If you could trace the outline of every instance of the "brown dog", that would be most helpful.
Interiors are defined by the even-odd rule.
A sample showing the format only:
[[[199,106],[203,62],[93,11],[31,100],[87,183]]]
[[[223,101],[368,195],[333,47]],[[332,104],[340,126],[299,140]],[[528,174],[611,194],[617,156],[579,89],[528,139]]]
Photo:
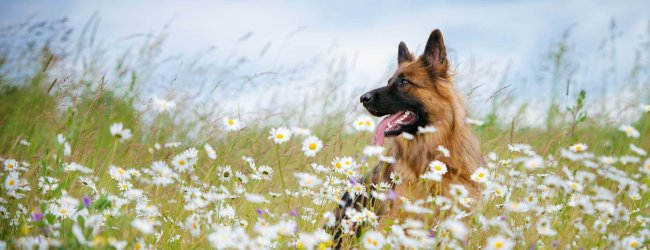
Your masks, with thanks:
[[[390,154],[397,160],[392,164],[381,164],[363,181],[367,183],[390,182],[389,176],[393,172],[398,173],[402,178],[401,184],[392,186],[396,198],[391,201],[381,202],[368,197],[358,196],[351,199],[349,193],[343,196],[344,204],[338,207],[336,214],[339,221],[345,217],[345,210],[349,208],[374,207],[376,212],[380,217],[380,227],[384,224],[386,218],[401,218],[402,197],[412,201],[438,195],[449,196],[449,184],[463,184],[473,199],[480,195],[480,187],[470,179],[470,175],[484,163],[479,144],[471,129],[466,123],[466,109],[462,98],[454,89],[450,68],[441,32],[436,29],[430,35],[423,54],[416,59],[402,41],[398,48],[398,68],[388,82],[387,86],[375,89],[361,96],[360,101],[371,114],[379,117],[389,115],[378,124],[375,140],[376,144],[383,145],[384,137],[395,137],[389,141]],[[439,182],[421,180],[420,176],[429,170],[429,163],[435,160],[442,161],[447,165],[448,171]],[[418,133],[418,128],[435,126],[435,133]],[[446,157],[435,148],[441,145],[450,151],[450,156]],[[411,140],[396,136],[405,132],[415,136]],[[340,246],[341,233],[339,229],[335,233],[335,243]]]

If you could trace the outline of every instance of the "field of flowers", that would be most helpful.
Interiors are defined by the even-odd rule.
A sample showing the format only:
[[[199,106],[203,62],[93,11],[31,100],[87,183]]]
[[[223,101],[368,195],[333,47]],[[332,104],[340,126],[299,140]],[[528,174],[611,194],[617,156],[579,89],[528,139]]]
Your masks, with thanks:
[[[133,111],[128,99],[100,89],[77,97],[63,110],[56,107],[64,94],[52,95],[40,84],[17,87],[3,85],[0,101],[0,149],[3,183],[0,201],[2,247],[26,246],[77,248],[81,247],[148,248],[326,248],[331,246],[331,235],[322,230],[323,225],[333,222],[332,211],[344,191],[383,199],[400,198],[374,192],[353,182],[380,161],[391,162],[391,158],[368,144],[375,124],[375,119],[363,115],[354,121],[332,116],[327,123],[308,128],[287,126],[268,127],[261,121],[225,117],[199,126],[205,131],[199,139],[190,139],[188,129],[171,122],[170,111],[178,108],[174,102],[157,99],[144,111]],[[378,218],[371,210],[349,211],[350,223],[363,223],[361,239],[343,247],[378,248],[480,248],[487,249],[604,248],[644,249],[650,238],[649,219],[650,149],[650,107],[640,106],[644,113],[636,124],[602,128],[587,122],[578,128],[573,138],[562,128],[550,131],[532,130],[511,131],[488,127],[474,121],[488,164],[477,171],[473,178],[485,187],[481,200],[467,200],[462,191],[455,197],[430,197],[426,200],[408,201],[402,209],[411,214],[427,214],[427,222],[415,220],[393,221],[385,228],[373,228]],[[151,122],[140,121],[146,111],[155,114]],[[383,183],[379,190],[389,188],[393,183]]]
[[[0,65],[0,249],[28,248],[203,249],[326,249],[333,246],[332,235],[322,227],[334,223],[333,210],[344,192],[381,199],[401,199],[390,192],[390,186],[401,181],[399,175],[391,175],[391,183],[378,183],[373,191],[356,181],[377,164],[394,161],[385,149],[369,145],[377,120],[358,111],[326,113],[315,122],[300,122],[290,117],[301,116],[301,110],[286,110],[272,114],[243,115],[232,113],[206,115],[195,110],[193,105],[168,98],[140,99],[138,91],[128,87],[138,81],[136,74],[119,67],[118,82],[111,89],[100,72],[89,78],[61,79],[55,77],[67,73],[47,73],[57,59],[44,48],[38,48],[36,56],[25,58],[39,67],[29,74],[17,76],[17,64],[3,58]],[[455,186],[454,197],[431,196],[424,200],[405,201],[401,209],[413,218],[403,220],[391,220],[382,228],[376,227],[378,218],[372,209],[346,211],[349,217],[341,226],[344,233],[361,235],[358,239],[344,242],[343,248],[380,249],[647,249],[650,242],[650,155],[650,105],[641,101],[627,110],[640,114],[628,123],[585,114],[584,92],[574,105],[556,114],[559,119],[542,128],[518,126],[516,120],[494,123],[495,117],[480,120],[468,119],[480,140],[487,163],[473,174],[473,179],[484,187],[480,200],[471,200],[462,186]],[[435,171],[445,175],[445,162],[435,162]],[[444,148],[437,148],[443,154],[455,154]]]

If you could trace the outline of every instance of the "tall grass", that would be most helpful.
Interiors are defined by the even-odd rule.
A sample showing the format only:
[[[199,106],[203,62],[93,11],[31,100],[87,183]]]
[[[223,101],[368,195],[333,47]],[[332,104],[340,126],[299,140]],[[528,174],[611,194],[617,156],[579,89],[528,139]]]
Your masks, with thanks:
[[[287,108],[280,112],[263,112],[243,115],[230,113],[230,117],[239,118],[244,126],[241,130],[227,131],[222,122],[226,111],[175,98],[176,109],[159,113],[151,100],[143,99],[147,91],[141,84],[161,73],[155,69],[165,60],[157,57],[164,35],[148,38],[142,45],[126,52],[110,66],[99,65],[107,54],[93,37],[95,22],[94,18],[81,33],[74,51],[70,51],[70,33],[60,22],[19,25],[8,29],[27,30],[52,29],[49,39],[35,40],[32,46],[20,47],[8,42],[0,50],[0,152],[1,160],[16,159],[26,168],[18,174],[25,183],[13,197],[6,186],[2,187],[0,239],[11,245],[48,243],[62,248],[105,247],[124,240],[128,247],[177,248],[208,248],[211,244],[210,235],[221,226],[242,226],[251,239],[259,240],[260,246],[283,248],[306,247],[304,234],[322,229],[324,215],[337,205],[323,194],[341,195],[346,188],[346,177],[333,173],[332,159],[350,155],[359,165],[357,171],[363,175],[380,160],[361,154],[372,134],[353,131],[351,107],[329,112],[318,118],[307,115],[308,109],[332,109],[336,87],[334,83],[323,89],[328,95],[295,108]],[[499,116],[499,102],[506,101],[497,96],[492,101],[488,122],[474,128],[485,153],[495,152],[488,168],[495,184],[507,190],[507,195],[487,194],[468,209],[454,201],[454,208],[469,211],[468,220],[461,220],[470,233],[465,240],[454,240],[440,223],[448,219],[440,213],[424,219],[425,229],[434,232],[436,243],[428,247],[435,248],[448,244],[466,248],[486,247],[491,236],[504,235],[515,243],[516,248],[605,248],[622,247],[635,237],[639,246],[647,245],[650,235],[648,226],[650,194],[647,190],[650,179],[642,169],[648,166],[647,156],[637,155],[638,161],[624,164],[599,162],[598,156],[634,156],[630,143],[646,150],[650,149],[650,114],[635,106],[637,117],[632,125],[641,134],[640,138],[629,138],[618,129],[621,122],[601,121],[606,118],[592,115],[580,116],[589,104],[584,98],[565,105],[552,101],[544,129],[521,125],[522,111],[511,117]],[[164,161],[171,165],[174,157],[191,147],[199,149],[198,161],[191,173],[180,173],[174,184],[167,186],[154,185],[144,171],[155,161]],[[269,138],[269,131],[275,124],[309,126],[311,133],[322,140],[324,147],[313,159],[303,155],[300,135],[296,135],[287,143],[276,145]],[[225,165],[249,177],[253,172],[243,156],[253,157],[256,166],[269,165],[274,171],[271,181],[251,180],[244,185],[235,179],[220,181],[218,171]],[[594,186],[614,192],[609,203],[629,216],[600,211],[589,213],[584,207],[569,205],[582,194],[588,197],[597,195]],[[131,179],[132,189],[144,191],[132,201],[120,204],[128,195],[108,173],[111,166],[136,170],[140,175]],[[576,143],[584,143],[595,156],[588,159],[597,166],[591,169],[584,160],[572,161],[560,153]],[[567,183],[576,181],[578,171],[593,173],[596,180],[581,180],[582,190],[554,186],[544,181],[546,176],[557,176]],[[309,173],[321,179],[336,178],[343,183],[328,182],[313,190],[300,186],[292,173]],[[289,232],[262,242],[264,231],[255,231],[256,226],[269,226],[288,221],[296,222]],[[67,196],[79,201],[71,218],[60,218],[50,208],[50,204],[64,201]],[[564,67],[564,51],[555,51],[552,87],[556,90],[571,77],[558,72]],[[225,199],[211,200],[205,207],[188,208],[192,195],[206,200],[205,194],[221,194],[224,189],[231,194]],[[113,123],[120,123],[132,130],[133,138],[122,142],[110,133],[109,128]],[[136,217],[155,222],[154,233],[147,234],[131,225]],[[549,218],[556,235],[542,236],[535,225],[540,218]],[[39,177],[54,177],[59,187],[44,193],[39,185]],[[345,64],[331,67],[331,80],[335,82],[345,77]],[[137,207],[140,202],[157,207],[159,214],[147,217]],[[256,203],[245,199],[243,193],[264,195],[271,203]],[[66,170],[72,162],[91,168],[91,173]],[[217,154],[216,160],[209,159],[202,147],[207,143],[213,146]],[[496,218],[510,228],[489,227],[484,219]],[[535,153],[518,153],[516,144],[530,144]],[[631,188],[608,176],[612,171],[624,177]],[[315,172],[310,163],[321,164],[332,171],[326,173]],[[543,160],[543,166],[531,169],[524,165],[538,158]],[[84,225],[91,215],[102,215],[97,225]],[[593,227],[597,220],[609,223],[604,232]],[[229,206],[235,210],[234,217],[219,217]],[[388,236],[390,229],[364,227],[363,232],[377,230]],[[350,241],[343,247],[365,247],[362,241]],[[518,204],[525,204],[531,208],[524,212],[511,208]],[[57,140],[60,133],[72,149],[66,154],[65,144]],[[80,176],[89,178],[98,188],[95,192]],[[1,177],[6,181],[12,171],[7,170],[5,162]],[[235,64],[224,64],[219,72],[228,72]],[[562,205],[558,211],[550,212],[545,208],[552,205]],[[86,208],[81,201],[85,195],[92,201]],[[535,203],[527,204],[529,194],[535,194]],[[196,225],[187,225],[191,218],[197,218]],[[321,247],[331,246],[331,242],[323,240]],[[33,218],[38,213],[44,213],[42,220]],[[200,233],[192,234],[193,228],[200,228]],[[639,83],[640,88],[648,88],[646,83]],[[282,230],[280,226],[266,230]],[[77,226],[82,233],[74,234]],[[246,189],[241,195],[236,189]],[[637,198],[630,189],[637,190]]]

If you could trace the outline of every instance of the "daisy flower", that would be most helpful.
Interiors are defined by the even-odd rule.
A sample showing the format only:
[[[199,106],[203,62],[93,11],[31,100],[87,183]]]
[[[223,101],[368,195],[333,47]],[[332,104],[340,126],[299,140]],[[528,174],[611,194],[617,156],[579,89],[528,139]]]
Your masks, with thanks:
[[[156,110],[160,113],[161,113],[173,110],[176,106],[176,104],[175,102],[159,98],[154,96],[153,99],[153,103]]]
[[[241,129],[241,124],[239,120],[239,119],[228,117],[224,117],[223,120],[223,124],[226,131],[237,131]]]
[[[644,171],[646,174],[650,174],[650,158],[648,158],[648,160],[647,158],[643,164],[642,169],[643,173]]]
[[[446,164],[438,160],[433,160],[435,161],[430,162],[429,167],[432,172],[439,175],[443,175],[447,173],[448,171]]]
[[[402,132],[402,135],[401,133],[402,138],[403,138],[407,140],[412,140],[416,137],[415,136],[407,132]]]
[[[15,190],[18,188],[20,180],[19,181],[19,176],[17,172],[10,172],[7,176],[5,180],[5,189],[8,190]]]
[[[312,188],[317,186],[321,184],[322,182],[318,177],[307,173],[294,173],[294,176],[300,181],[298,181],[300,186],[311,189]]]
[[[257,174],[262,177],[262,179],[268,180],[272,180],[271,179],[273,173],[273,169],[271,167],[264,165],[263,165],[258,168],[257,169]]]
[[[416,133],[420,134],[433,133],[437,131],[437,130],[434,126],[430,125],[429,126],[423,127],[418,127],[418,132]]]
[[[619,128],[620,131],[625,132],[628,138],[636,138],[640,137],[640,135],[639,131],[635,129],[635,128],[629,125],[624,125],[626,124],[622,125]]]
[[[421,175],[420,178],[426,180],[430,180],[438,182],[441,181],[442,177],[443,176],[432,171],[427,171],[427,172]]]
[[[383,154],[384,148],[383,146],[367,145],[363,150],[363,154],[367,156],[372,156],[379,155]]]
[[[110,131],[111,135],[115,137],[121,142],[123,142],[131,138],[131,130],[129,129],[124,128],[123,124],[121,123],[115,123],[110,126]]]
[[[16,171],[17,167],[18,169],[19,164],[16,160],[12,159],[6,159],[4,162],[4,170],[8,172]]]
[[[443,156],[448,158],[449,156],[450,158],[450,153],[448,149],[441,145],[440,145],[435,149],[439,152],[442,153]]]
[[[362,241],[365,249],[382,249],[385,244],[386,244],[386,240],[384,236],[380,232],[374,231],[369,231],[364,234],[364,236]]]
[[[391,183],[398,185],[402,183],[402,179],[400,175],[399,174],[395,172],[391,172],[390,177]]]
[[[513,248],[515,243],[512,240],[500,235],[496,235],[498,236],[489,237],[487,241],[487,244],[485,248],[487,250],[506,250],[511,249]]]
[[[611,165],[617,162],[617,159],[615,157],[607,156],[601,156],[603,157],[599,157],[600,162],[606,165]]]
[[[570,150],[575,153],[582,152],[588,149],[588,147],[587,145],[582,143],[577,143],[579,144],[575,144],[569,147],[569,151]]]
[[[271,139],[277,144],[281,144],[287,141],[291,138],[292,134],[290,130],[285,127],[278,127],[280,128],[275,128],[271,129],[269,138],[267,139]]]
[[[622,248],[625,249],[636,249],[640,247],[643,241],[639,240],[640,239],[634,236],[627,236],[629,237],[625,237],[622,241]]]
[[[135,219],[131,222],[131,226],[138,230],[139,231],[144,234],[150,234],[154,232],[153,224],[147,220],[141,219]]]
[[[477,169],[476,169],[472,175],[470,176],[473,181],[480,183],[484,183],[488,181],[488,174],[489,174],[485,168],[481,167]]]
[[[318,151],[319,152],[322,149],[323,145],[321,140],[315,136],[309,136],[304,140],[302,145],[302,149],[306,157],[314,157]]]
[[[543,166],[544,164],[543,160],[541,157],[537,156],[529,158],[524,162],[524,167],[531,170],[537,169]]]
[[[642,156],[646,156],[647,154],[647,152],[643,149],[633,144],[630,144],[629,146],[632,151]]]
[[[269,203],[269,202],[264,196],[256,194],[248,193],[247,192],[244,196],[246,200],[252,203]]]
[[[467,197],[469,193],[468,192],[464,185],[451,184],[450,187],[449,191],[452,197],[453,197],[460,201]]]
[[[352,124],[355,130],[360,131],[362,131],[373,132],[375,128],[375,124],[371,117],[370,117],[366,115],[361,115]]]
[[[445,229],[450,231],[454,238],[461,240],[461,241],[465,239],[468,233],[468,230],[465,224],[461,223],[461,222],[450,219],[449,219],[444,222],[443,221],[442,227]]]
[[[213,160],[216,160],[217,156],[216,152],[213,147],[210,144],[206,143],[204,145],[204,149],[206,152],[209,158]]]

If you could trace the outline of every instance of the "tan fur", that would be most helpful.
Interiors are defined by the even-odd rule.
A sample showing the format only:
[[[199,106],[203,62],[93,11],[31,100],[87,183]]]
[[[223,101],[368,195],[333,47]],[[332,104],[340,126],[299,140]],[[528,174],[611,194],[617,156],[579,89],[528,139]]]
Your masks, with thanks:
[[[401,63],[394,76],[401,74],[418,85],[407,89],[409,95],[415,97],[423,103],[426,111],[429,124],[435,126],[437,131],[433,133],[418,135],[412,140],[408,140],[401,137],[395,137],[390,144],[390,152],[397,162],[383,169],[382,176],[387,177],[393,171],[399,173],[404,181],[394,189],[397,199],[389,205],[389,211],[388,217],[397,217],[397,213],[402,205],[401,196],[413,201],[437,194],[449,196],[449,184],[463,184],[470,193],[470,197],[476,199],[480,193],[480,187],[470,179],[470,175],[479,167],[484,165],[484,160],[481,153],[479,143],[471,129],[466,123],[466,109],[462,97],[455,92],[447,65],[443,65],[443,71],[438,73],[434,83],[424,65],[423,58],[414,61]],[[443,162],[447,165],[448,173],[444,175],[441,183],[420,181],[419,176],[427,171],[429,163],[435,159]],[[450,151],[450,157],[445,157],[436,149],[440,144]]]

